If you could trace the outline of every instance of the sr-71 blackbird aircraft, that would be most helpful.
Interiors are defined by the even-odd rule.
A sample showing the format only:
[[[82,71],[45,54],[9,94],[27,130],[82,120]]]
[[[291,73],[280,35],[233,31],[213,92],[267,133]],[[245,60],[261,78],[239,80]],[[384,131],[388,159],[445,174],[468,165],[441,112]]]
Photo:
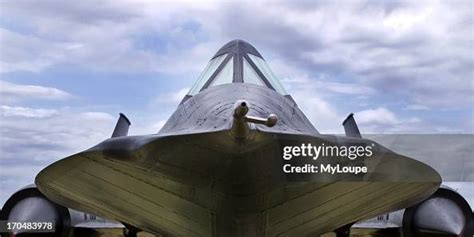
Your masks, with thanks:
[[[343,122],[346,136],[324,135],[317,131],[282,86],[258,51],[244,40],[234,40],[223,46],[213,57],[195,84],[157,135],[128,136],[129,120],[121,114],[111,138],[87,150],[62,159],[43,169],[37,176],[35,182],[40,192],[54,202],[66,207],[90,213],[124,223],[131,231],[142,230],[161,236],[316,236],[333,230],[344,236],[344,228],[355,222],[411,206],[427,198],[437,190],[441,182],[439,174],[426,164],[395,153],[373,141],[362,138],[352,115]],[[354,160],[332,156],[316,159],[295,158],[290,160],[282,159],[285,147],[294,147],[302,144],[327,147],[360,146],[372,148],[370,156]],[[306,162],[314,165],[327,164],[333,167],[355,165],[368,168],[365,173],[298,173]]]

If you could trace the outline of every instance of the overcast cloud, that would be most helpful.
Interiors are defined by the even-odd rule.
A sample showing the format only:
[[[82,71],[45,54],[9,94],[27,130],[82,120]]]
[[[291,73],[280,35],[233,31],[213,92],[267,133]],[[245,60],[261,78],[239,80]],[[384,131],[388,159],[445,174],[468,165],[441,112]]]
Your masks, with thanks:
[[[83,1],[71,3],[47,0],[43,1],[0,1],[0,143],[1,203],[16,189],[33,181],[36,172],[47,164],[93,145],[110,136],[118,112],[126,112],[132,122],[131,134],[155,133],[163,124],[214,53],[226,42],[236,38],[243,39],[254,45],[269,63],[286,88],[319,131],[326,133],[343,133],[341,121],[353,111],[363,133],[474,133],[474,3],[470,1],[345,1],[253,2],[159,3],[152,1]]]

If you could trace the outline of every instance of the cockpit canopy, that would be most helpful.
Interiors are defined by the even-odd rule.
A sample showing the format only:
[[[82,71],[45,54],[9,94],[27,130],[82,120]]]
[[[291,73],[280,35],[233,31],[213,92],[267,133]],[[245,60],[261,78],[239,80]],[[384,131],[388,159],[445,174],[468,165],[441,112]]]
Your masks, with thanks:
[[[218,85],[230,83],[248,83],[266,87],[270,89],[274,90],[283,95],[287,95],[287,94],[282,85],[263,58],[255,48],[245,41],[239,40],[233,40],[222,47],[213,57],[203,71],[194,85],[188,93],[188,96],[192,96],[208,88]]]

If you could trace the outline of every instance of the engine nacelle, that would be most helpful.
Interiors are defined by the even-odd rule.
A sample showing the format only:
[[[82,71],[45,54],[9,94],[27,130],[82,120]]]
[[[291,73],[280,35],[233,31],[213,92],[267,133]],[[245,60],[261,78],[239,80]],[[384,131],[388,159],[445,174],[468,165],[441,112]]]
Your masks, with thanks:
[[[51,236],[64,237],[69,236],[71,225],[71,220],[68,208],[66,208],[48,200],[34,185],[30,185],[14,193],[5,203],[0,213],[0,220],[5,220],[11,222],[54,222],[54,233],[34,233],[35,236]],[[13,232],[14,236],[29,236],[34,235],[31,233],[27,233],[21,230]],[[12,233],[3,233],[6,235]]]
[[[131,226],[125,227],[122,223],[72,209],[67,208],[49,200],[32,184],[14,193],[7,201],[0,212],[0,220],[5,220],[11,222],[54,222],[54,232],[47,232],[17,231],[9,231],[9,233],[1,233],[1,236],[9,236],[13,233],[13,236],[33,236],[37,237],[46,236],[61,237],[78,236],[82,237],[87,236],[97,236],[96,229],[103,231],[114,229],[119,231],[126,230],[124,236],[129,236],[129,233],[135,233],[139,230]]]
[[[462,196],[452,189],[445,187],[440,187],[431,197],[420,203],[405,210],[402,221],[402,229],[404,237],[431,236],[473,236],[472,229],[468,226],[472,224],[472,211],[468,203]]]

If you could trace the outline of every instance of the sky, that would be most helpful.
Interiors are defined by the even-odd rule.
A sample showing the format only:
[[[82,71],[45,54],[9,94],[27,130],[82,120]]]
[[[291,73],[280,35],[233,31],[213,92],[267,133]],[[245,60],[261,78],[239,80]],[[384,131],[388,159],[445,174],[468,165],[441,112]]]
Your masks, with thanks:
[[[473,134],[474,127],[474,1],[374,1],[202,2],[112,1],[25,1],[0,1],[0,203],[4,202],[15,190],[32,182],[37,172],[52,162],[95,145],[110,136],[119,112],[125,113],[133,123],[129,134],[147,134],[156,133],[174,110],[215,52],[228,41],[235,39],[246,40],[257,48],[302,110],[321,133],[344,133],[340,122],[353,111],[362,133],[414,133]]]

